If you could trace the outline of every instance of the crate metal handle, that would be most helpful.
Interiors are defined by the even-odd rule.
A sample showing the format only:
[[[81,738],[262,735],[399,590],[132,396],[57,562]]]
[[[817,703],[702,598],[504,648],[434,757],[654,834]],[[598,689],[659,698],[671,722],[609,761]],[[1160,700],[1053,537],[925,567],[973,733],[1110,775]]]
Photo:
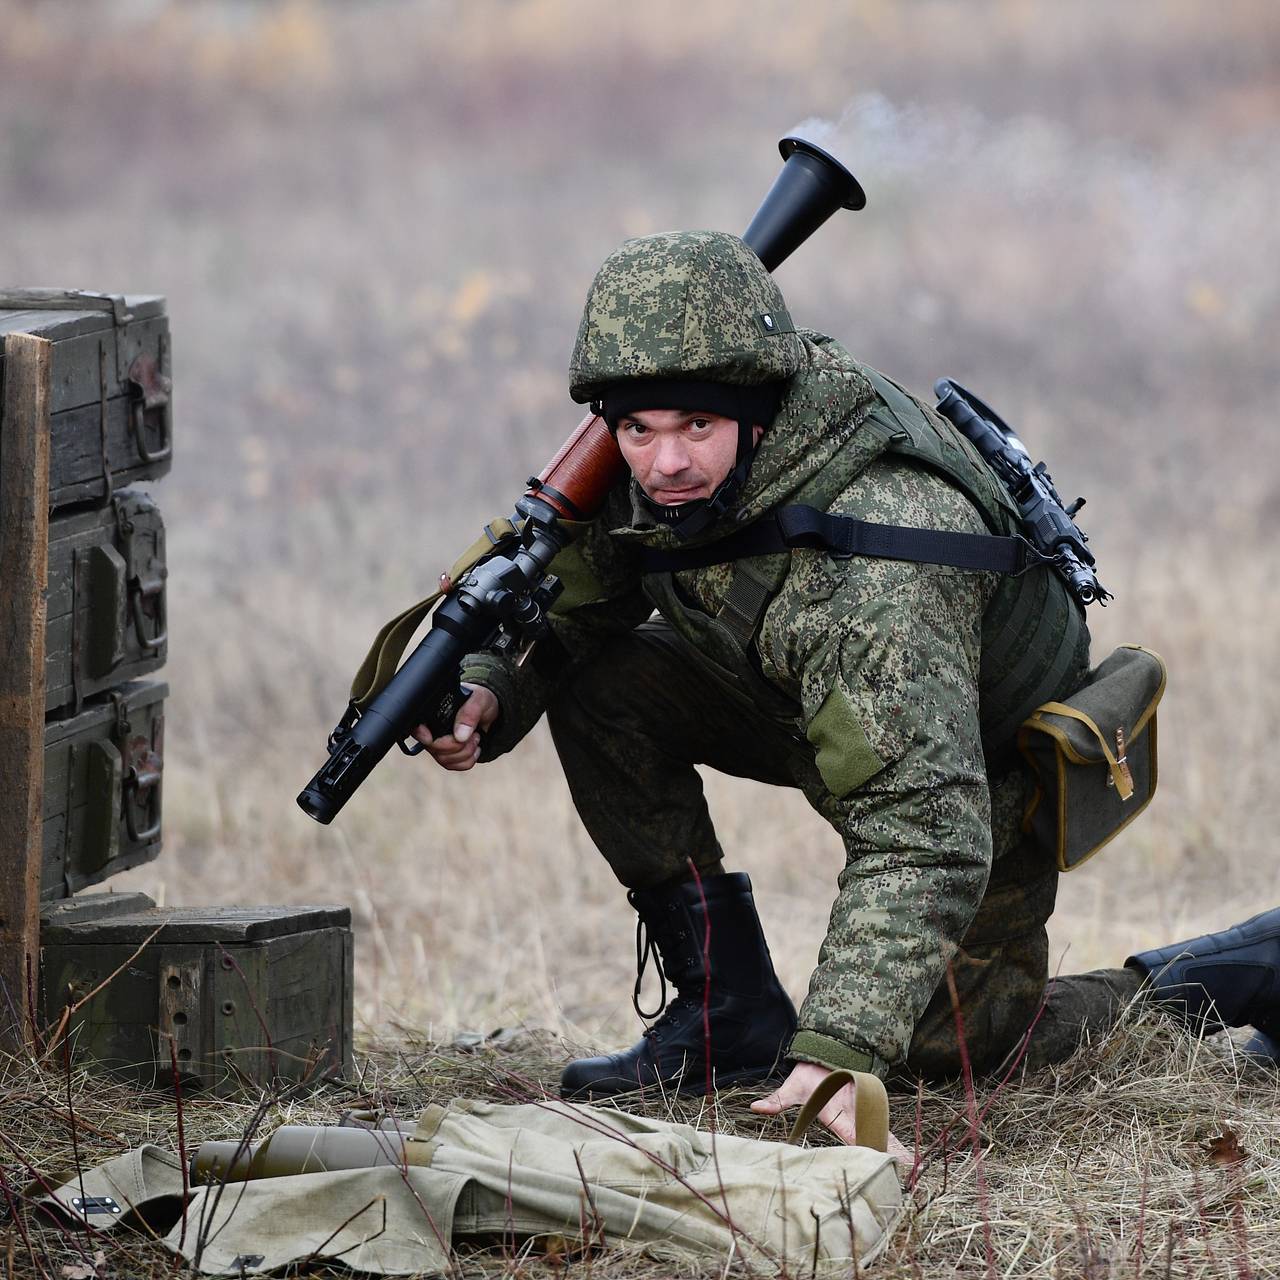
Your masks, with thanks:
[[[128,583],[132,618],[138,642],[143,650],[158,650],[167,640],[167,630],[164,607],[164,580],[161,575],[147,580],[133,579]],[[156,599],[156,633],[149,638],[146,633],[146,624],[142,606],[144,599]]]
[[[136,843],[145,843],[159,836],[161,828],[161,809],[159,784],[162,776],[163,761],[160,755],[148,747],[137,756],[131,756],[129,767],[123,782],[122,804],[126,826],[130,839]],[[153,819],[152,824],[144,829],[138,827],[134,812],[134,793],[151,792],[149,803]]]
[[[128,378],[133,394],[130,417],[130,424],[140,456],[148,464],[166,460],[172,455],[171,409],[170,405],[171,379],[162,373],[154,357],[140,354],[131,364],[128,371]],[[148,447],[145,437],[145,412],[157,408],[164,409],[159,419],[161,431],[161,446],[153,451]]]

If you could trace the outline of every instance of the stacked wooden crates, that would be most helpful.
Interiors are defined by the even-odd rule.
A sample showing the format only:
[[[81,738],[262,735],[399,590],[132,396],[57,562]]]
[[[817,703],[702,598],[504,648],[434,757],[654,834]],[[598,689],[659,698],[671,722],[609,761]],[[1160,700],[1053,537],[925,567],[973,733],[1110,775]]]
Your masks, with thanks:
[[[41,900],[65,897],[128,867],[152,860],[160,853],[165,684],[151,678],[167,658],[165,530],[159,510],[147,495],[128,486],[166,474],[172,457],[172,417],[168,321],[163,297],[108,297],[35,290],[0,295],[0,333],[23,332],[50,341],[47,617],[45,648],[44,814],[41,879]]]
[[[0,338],[8,352],[10,335],[41,339],[42,387],[31,399],[43,420],[32,435],[47,452],[39,489],[47,501],[47,585],[44,595],[42,814],[38,849],[28,823],[28,847],[0,849],[6,876],[25,857],[27,880],[40,886],[44,984],[38,1001],[29,978],[23,998],[47,1025],[67,1017],[91,1057],[146,1081],[165,1078],[173,1061],[190,1084],[221,1090],[270,1075],[293,1079],[349,1064],[352,1004],[350,914],[343,908],[253,908],[165,911],[139,895],[71,895],[157,857],[162,845],[166,684],[154,677],[167,658],[166,530],[157,504],[135,484],[161,478],[171,466],[173,434],[169,329],[164,298],[40,290],[0,291]],[[22,774],[22,747],[11,737],[0,741],[6,773]],[[11,394],[4,399],[7,413],[26,412]],[[4,441],[18,438],[15,423],[4,423]],[[39,701],[38,671],[28,685]]]

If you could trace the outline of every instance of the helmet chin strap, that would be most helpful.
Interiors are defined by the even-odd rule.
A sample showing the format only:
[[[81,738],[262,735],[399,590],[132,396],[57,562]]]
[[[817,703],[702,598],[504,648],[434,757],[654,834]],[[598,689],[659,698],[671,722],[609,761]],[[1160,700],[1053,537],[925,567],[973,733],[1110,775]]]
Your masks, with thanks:
[[[698,536],[707,530],[728,511],[741,495],[754,459],[755,445],[753,424],[744,416],[738,420],[738,436],[735,466],[710,497],[671,506],[656,502],[641,491],[640,498],[643,505],[659,522],[670,526],[679,539],[687,540]]]

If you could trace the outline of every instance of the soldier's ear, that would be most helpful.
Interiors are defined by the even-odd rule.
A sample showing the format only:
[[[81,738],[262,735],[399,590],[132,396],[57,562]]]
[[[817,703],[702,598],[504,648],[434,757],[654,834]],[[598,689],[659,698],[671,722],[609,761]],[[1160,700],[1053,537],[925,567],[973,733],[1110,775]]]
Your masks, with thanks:
[[[753,438],[753,447],[758,445],[764,433],[764,426],[756,425],[752,428]]]

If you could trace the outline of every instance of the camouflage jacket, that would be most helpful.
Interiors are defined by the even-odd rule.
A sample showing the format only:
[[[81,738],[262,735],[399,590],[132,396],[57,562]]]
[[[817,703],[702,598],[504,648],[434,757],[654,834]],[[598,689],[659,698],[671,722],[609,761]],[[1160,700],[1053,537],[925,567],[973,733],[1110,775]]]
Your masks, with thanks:
[[[993,857],[990,799],[979,721],[979,682],[984,615],[996,589],[996,577],[927,564],[865,558],[838,561],[818,550],[797,550],[772,558],[780,581],[754,637],[752,659],[733,673],[755,681],[759,701],[811,746],[826,791],[814,804],[843,837],[847,861],[789,1056],[828,1065],[881,1071],[903,1058],[915,1024],[943,977],[947,956],[963,937],[982,899]],[[866,371],[834,340],[802,330],[803,362],[777,420],[762,440],[739,505],[744,521],[788,501],[808,500],[818,480],[828,496],[824,509],[873,521],[976,533],[990,531],[972,502],[931,469],[885,450],[864,425],[879,399]],[[710,648],[705,622],[722,608],[735,566],[717,565],[675,574],[687,610],[672,609],[673,593],[638,575],[626,545],[674,546],[670,528],[654,524],[623,485],[584,533],[552,566],[566,583],[552,626],[572,658],[590,655],[611,635],[638,625],[658,606],[677,631]],[[503,709],[482,757],[491,758],[513,747],[540,717],[554,686],[532,663],[519,668],[488,654],[469,658],[463,677],[493,689]],[[732,669],[733,654],[711,652],[711,661]],[[719,526],[700,541],[724,535]]]

